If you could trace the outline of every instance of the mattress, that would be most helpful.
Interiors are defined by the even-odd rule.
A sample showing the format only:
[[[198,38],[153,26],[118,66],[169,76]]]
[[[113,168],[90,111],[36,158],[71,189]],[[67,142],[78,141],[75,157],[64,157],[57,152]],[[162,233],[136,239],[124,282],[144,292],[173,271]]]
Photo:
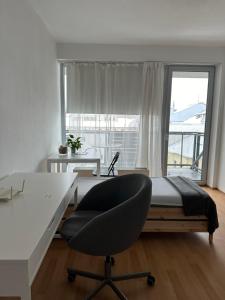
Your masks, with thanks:
[[[169,183],[165,178],[161,177],[153,177],[151,178],[152,182],[152,193],[151,206],[155,206],[176,207],[183,207],[181,195],[179,193],[172,184]]]
[[[165,178],[161,177],[153,177],[151,178],[152,182],[152,193],[151,206],[164,207],[182,207],[182,201],[181,196],[178,192]],[[108,178],[85,177],[84,177],[82,179],[82,177],[78,179],[78,197],[77,202],[79,203],[85,194],[95,185],[108,179]]]

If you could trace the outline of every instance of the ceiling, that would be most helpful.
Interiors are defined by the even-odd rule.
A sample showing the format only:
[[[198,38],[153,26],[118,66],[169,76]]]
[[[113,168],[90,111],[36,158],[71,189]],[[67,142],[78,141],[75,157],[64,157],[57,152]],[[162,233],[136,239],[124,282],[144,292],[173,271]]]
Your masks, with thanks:
[[[114,44],[151,45],[208,45],[225,46],[225,0],[29,0],[48,28],[50,32],[58,42],[73,43]]]

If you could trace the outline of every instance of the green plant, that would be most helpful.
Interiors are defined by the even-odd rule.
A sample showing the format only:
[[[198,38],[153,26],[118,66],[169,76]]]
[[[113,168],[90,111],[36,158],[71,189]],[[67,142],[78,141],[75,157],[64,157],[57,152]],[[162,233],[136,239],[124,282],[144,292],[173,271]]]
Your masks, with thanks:
[[[80,149],[82,145],[81,140],[80,142],[81,137],[79,137],[75,138],[74,135],[70,134],[69,135],[67,138],[67,145],[73,150],[78,150]]]

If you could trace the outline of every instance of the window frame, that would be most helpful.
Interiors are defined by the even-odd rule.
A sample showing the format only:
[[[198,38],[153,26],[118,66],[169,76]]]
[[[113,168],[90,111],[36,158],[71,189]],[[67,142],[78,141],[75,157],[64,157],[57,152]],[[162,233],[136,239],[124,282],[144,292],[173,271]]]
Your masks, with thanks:
[[[66,62],[59,62],[60,66],[60,88],[61,106],[61,139],[63,144],[66,144],[67,140],[66,139],[67,134],[66,123],[66,94],[65,85],[66,83],[65,78],[65,74]],[[135,168],[135,164],[134,162],[134,167],[132,168]],[[126,168],[125,166],[124,168]]]
[[[207,99],[206,120],[205,124],[204,141],[204,158],[202,168],[202,176],[201,180],[195,181],[200,185],[205,185],[207,182],[208,169],[208,165],[210,145],[210,141],[211,129],[214,92],[216,65],[202,65],[172,64],[165,66],[164,92],[164,96],[163,115],[165,116],[162,120],[162,160],[163,176],[167,176],[167,171],[168,149],[169,134],[170,112],[171,92],[172,84],[172,80],[173,72],[179,71],[190,72],[208,72],[208,90]]]

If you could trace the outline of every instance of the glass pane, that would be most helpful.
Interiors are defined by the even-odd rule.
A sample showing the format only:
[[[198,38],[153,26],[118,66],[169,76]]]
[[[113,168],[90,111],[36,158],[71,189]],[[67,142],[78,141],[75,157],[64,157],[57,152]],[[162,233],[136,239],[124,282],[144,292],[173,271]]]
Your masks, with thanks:
[[[137,151],[139,127],[140,115],[134,115],[90,114],[66,114],[66,134],[71,133],[77,136],[81,136],[83,145],[81,150],[84,151],[88,148],[97,148],[101,155],[101,164],[107,168],[110,164],[113,157],[118,150],[121,154],[117,163],[117,168],[135,168],[135,164]]]
[[[208,87],[208,72],[192,72],[174,71],[172,75],[171,102],[170,111],[169,138],[168,149],[167,174],[169,176],[185,176],[195,180],[202,180],[202,164],[204,157],[204,151],[203,151],[205,128],[206,114]]]

